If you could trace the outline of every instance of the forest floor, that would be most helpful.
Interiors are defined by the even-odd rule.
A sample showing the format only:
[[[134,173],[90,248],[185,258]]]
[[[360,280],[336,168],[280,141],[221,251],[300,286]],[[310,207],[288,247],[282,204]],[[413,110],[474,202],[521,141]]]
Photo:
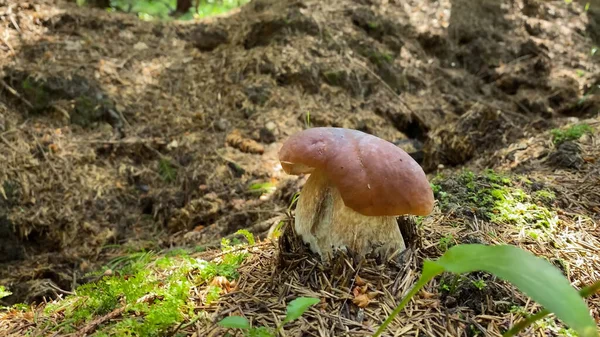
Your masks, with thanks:
[[[419,277],[423,260],[435,258],[457,243],[514,244],[550,260],[579,288],[600,278],[600,147],[599,82],[600,8],[562,1],[358,0],[323,1],[309,0],[256,0],[227,15],[198,22],[144,22],[131,15],[86,8],[58,0],[28,1],[0,0],[0,284],[12,294],[0,297],[0,336],[103,336],[122,335],[219,336],[227,331],[213,323],[230,314],[244,315],[257,325],[274,326],[282,321],[287,302],[301,295],[322,299],[301,318],[284,326],[288,336],[370,336]],[[284,258],[273,228],[290,225],[290,202],[307,178],[282,173],[276,152],[289,135],[311,126],[337,126],[361,130],[398,144],[413,156],[429,174],[438,204],[430,216],[417,219],[418,227],[402,266],[368,263],[360,267],[344,263],[324,268],[307,254]],[[454,279],[446,274],[434,279],[391,325],[386,336],[497,336],[538,306],[510,285],[484,273],[473,273]],[[572,335],[552,316],[524,331],[527,336]],[[597,294],[586,300],[600,326],[600,298]],[[355,299],[366,291],[375,296],[366,302]],[[237,233],[246,228],[258,241]]]

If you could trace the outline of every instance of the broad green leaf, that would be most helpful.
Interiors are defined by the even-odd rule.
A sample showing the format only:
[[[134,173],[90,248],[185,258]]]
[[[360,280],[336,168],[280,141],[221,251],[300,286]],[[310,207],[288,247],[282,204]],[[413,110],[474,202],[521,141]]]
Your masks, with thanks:
[[[588,307],[577,291],[556,267],[547,261],[517,247],[508,245],[490,246],[475,244],[453,246],[441,257],[435,263],[447,271],[458,274],[476,271],[485,271],[513,284],[525,294],[554,314],[567,325],[578,333],[580,337],[598,337],[598,330],[594,320],[590,315]]]
[[[251,327],[249,322],[246,318],[239,316],[229,316],[225,318],[218,322],[218,325],[224,327],[229,328],[233,328],[248,329]]]
[[[288,303],[286,317],[283,322],[283,324],[290,322],[298,318],[310,307],[320,302],[321,301],[317,298],[304,297],[300,297],[295,299]]]

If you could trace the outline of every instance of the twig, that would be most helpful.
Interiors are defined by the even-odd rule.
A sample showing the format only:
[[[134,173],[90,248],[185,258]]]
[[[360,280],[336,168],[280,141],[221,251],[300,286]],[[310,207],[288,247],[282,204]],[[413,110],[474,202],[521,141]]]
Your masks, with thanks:
[[[16,21],[12,12],[12,7],[9,7],[9,9],[7,12],[9,18],[14,27],[20,35],[22,33],[20,28]]]
[[[31,109],[34,109],[34,107],[29,101],[24,98],[14,89],[10,86],[2,79],[0,79],[0,85],[10,92],[13,95],[19,99]]]
[[[11,149],[15,152],[18,152],[18,149],[16,149],[3,135],[0,135],[0,140],[1,140]]]
[[[56,285],[52,282],[50,282],[49,281],[48,286],[57,291],[61,292],[65,294],[71,295],[75,295],[75,293],[73,292],[62,289]]]
[[[261,242],[254,245],[249,245],[236,248],[223,252],[218,253],[213,255],[209,257],[202,257],[202,253],[195,257],[202,258],[207,261],[211,261],[215,259],[223,256],[230,253],[245,250],[249,250],[253,248],[262,247],[266,246],[273,245],[273,243],[269,241],[265,241],[267,242]]]
[[[534,322],[550,314],[550,313],[547,309],[543,309],[543,310],[520,321],[504,334],[503,333],[503,337],[511,337],[516,335],[517,333],[533,323]],[[600,291],[600,280],[593,284],[580,290],[579,293],[581,297],[585,298],[589,297],[599,291]]]
[[[13,55],[16,55],[16,52],[12,46],[6,38],[2,37],[2,40],[8,48],[9,48]]]

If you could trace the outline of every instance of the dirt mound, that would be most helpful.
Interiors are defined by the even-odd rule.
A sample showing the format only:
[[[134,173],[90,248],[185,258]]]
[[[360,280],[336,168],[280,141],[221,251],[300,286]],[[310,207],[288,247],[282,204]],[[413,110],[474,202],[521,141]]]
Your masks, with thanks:
[[[0,225],[3,272],[42,253],[79,257],[70,263],[55,266],[80,275],[119,249],[150,249],[181,244],[210,244],[242,227],[262,233],[279,220],[302,181],[282,174],[277,161],[277,149],[287,136],[309,126],[336,126],[363,130],[403,146],[430,172],[442,165],[460,165],[472,159],[485,158],[520,139],[550,128],[565,116],[589,116],[597,106],[592,90],[597,82],[598,66],[590,52],[593,42],[581,36],[588,20],[582,6],[557,1],[509,5],[472,1],[412,1],[382,5],[364,1],[253,1],[236,14],[198,24],[142,22],[131,16],[76,7],[68,2],[46,0],[32,4],[6,0],[0,7],[9,23],[4,44],[0,45],[2,74],[0,136]],[[44,278],[65,287],[78,282],[47,274]],[[0,277],[0,282],[10,287],[18,278],[5,272]]]

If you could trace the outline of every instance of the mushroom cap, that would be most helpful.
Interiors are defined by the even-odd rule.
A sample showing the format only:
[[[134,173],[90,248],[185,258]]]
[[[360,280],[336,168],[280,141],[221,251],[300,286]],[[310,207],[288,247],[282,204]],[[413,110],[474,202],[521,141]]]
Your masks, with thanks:
[[[408,214],[417,215],[429,215],[433,209],[434,203],[433,191],[421,166],[406,152],[392,143],[363,132],[349,129],[329,127],[318,127],[305,130],[291,136],[283,145],[279,152],[279,159],[286,173],[296,175],[312,172],[316,169],[323,170],[331,182],[337,187],[346,206],[365,216],[387,216]]]

